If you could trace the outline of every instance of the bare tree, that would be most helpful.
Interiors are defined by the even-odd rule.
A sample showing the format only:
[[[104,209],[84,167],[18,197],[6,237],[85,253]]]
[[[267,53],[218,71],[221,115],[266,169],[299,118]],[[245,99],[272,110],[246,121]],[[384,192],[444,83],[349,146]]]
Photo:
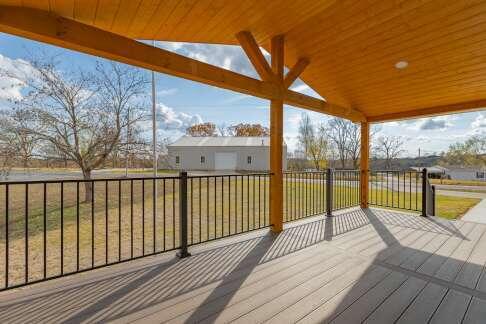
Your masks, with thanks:
[[[67,73],[61,71],[54,60],[46,59],[32,60],[31,67],[32,73],[9,75],[24,84],[28,90],[24,98],[16,104],[27,112],[32,122],[28,130],[42,140],[50,143],[79,166],[85,180],[90,180],[93,170],[103,165],[105,161],[115,148],[119,145],[122,132],[133,123],[137,121],[137,117],[128,118],[129,114],[141,107],[142,99],[147,83],[145,76],[137,69],[114,63],[98,63],[95,70],[91,73],[71,71]],[[92,191],[91,182],[87,181],[85,185],[85,200],[90,200]]]
[[[401,153],[404,152],[403,147],[404,142],[400,137],[390,136],[381,136],[377,138],[377,143],[373,146],[373,150],[378,157],[385,160],[385,165],[386,169],[392,169],[393,161],[398,158]]]
[[[317,131],[309,115],[307,114],[302,114],[302,116],[299,127],[299,131],[298,140],[304,151],[306,158],[312,161],[315,169],[319,170],[326,167],[329,150],[328,140],[327,139],[326,134],[323,130],[323,125],[319,126],[319,131]]]
[[[217,125],[217,131],[220,137],[221,136],[235,136],[234,130],[229,126],[226,125],[228,124],[222,123]]]
[[[15,158],[15,146],[10,135],[0,132],[0,178],[7,179],[13,166]]]
[[[359,157],[360,137],[359,126],[349,121],[339,118],[331,118],[326,125],[327,130],[327,134],[336,152],[342,168],[346,168],[346,164],[348,160],[353,160],[353,167],[357,167],[357,164]]]
[[[352,164],[353,169],[359,169],[360,157],[361,134],[361,130],[359,125],[355,123],[350,123],[348,130],[348,142],[347,147],[348,153],[348,157]]]
[[[0,131],[4,139],[9,138],[8,142],[13,150],[13,157],[18,158],[24,168],[28,168],[31,160],[34,154],[34,149],[41,139],[29,130],[33,127],[32,121],[29,117],[29,112],[25,109],[4,110],[0,115]]]

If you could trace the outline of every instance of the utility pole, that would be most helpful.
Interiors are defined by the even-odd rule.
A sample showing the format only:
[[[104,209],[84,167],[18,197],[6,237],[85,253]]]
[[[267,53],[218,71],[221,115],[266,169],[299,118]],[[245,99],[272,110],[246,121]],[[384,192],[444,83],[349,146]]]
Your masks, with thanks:
[[[152,69],[151,75],[152,79],[152,135],[153,157],[153,176],[157,178],[157,163],[158,165],[157,156],[157,131],[156,110],[156,102],[155,81],[155,73]],[[153,40],[153,45],[155,48],[155,40]]]

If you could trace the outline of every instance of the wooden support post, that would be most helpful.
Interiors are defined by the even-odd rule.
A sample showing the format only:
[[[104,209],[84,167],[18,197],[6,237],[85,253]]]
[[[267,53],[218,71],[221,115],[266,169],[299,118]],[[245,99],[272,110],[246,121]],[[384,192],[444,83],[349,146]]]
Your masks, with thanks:
[[[360,204],[361,208],[368,208],[369,188],[369,163],[370,141],[370,136],[369,123],[365,122],[361,122],[361,137],[360,144],[361,142],[360,153],[360,185],[361,191]]]
[[[281,232],[283,228],[283,138],[283,99],[272,99],[270,107],[270,169],[272,174],[270,184],[270,221],[272,225],[272,231],[276,233]],[[275,76],[275,80],[283,89],[284,55],[283,36],[275,36],[271,41],[271,60],[272,70]]]

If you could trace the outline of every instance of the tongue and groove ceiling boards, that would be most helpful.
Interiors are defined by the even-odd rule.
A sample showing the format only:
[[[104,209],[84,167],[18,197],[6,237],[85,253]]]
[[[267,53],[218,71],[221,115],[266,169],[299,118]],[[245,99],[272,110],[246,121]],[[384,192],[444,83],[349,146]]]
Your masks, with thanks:
[[[136,39],[240,45],[235,35],[242,31],[249,31],[260,46],[269,51],[271,37],[283,34],[285,38],[285,66],[291,67],[304,57],[308,62],[300,78],[331,104],[360,112],[371,122],[479,109],[486,105],[486,1],[414,0],[290,0],[272,1],[250,0],[152,0],[34,0],[30,1],[0,0],[2,10],[8,6],[37,9],[129,38]],[[395,66],[399,62],[409,63],[405,68],[400,69]]]

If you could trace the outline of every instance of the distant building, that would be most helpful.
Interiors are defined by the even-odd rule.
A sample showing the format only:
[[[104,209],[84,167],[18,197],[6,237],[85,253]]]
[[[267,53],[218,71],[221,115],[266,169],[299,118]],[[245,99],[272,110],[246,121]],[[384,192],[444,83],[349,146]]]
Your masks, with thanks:
[[[445,179],[459,180],[476,181],[486,181],[486,168],[475,168],[455,167],[451,167],[434,166],[430,167],[427,167],[428,173],[430,178]],[[424,167],[413,167],[410,169],[417,171],[421,171]]]
[[[270,137],[237,137],[229,136],[225,137],[221,136],[213,137],[199,137],[183,136],[172,144],[168,145],[168,153],[170,166],[175,169],[216,171],[220,170],[243,171],[269,171]],[[283,157],[282,155],[284,170],[287,168],[287,149],[284,142]]]

